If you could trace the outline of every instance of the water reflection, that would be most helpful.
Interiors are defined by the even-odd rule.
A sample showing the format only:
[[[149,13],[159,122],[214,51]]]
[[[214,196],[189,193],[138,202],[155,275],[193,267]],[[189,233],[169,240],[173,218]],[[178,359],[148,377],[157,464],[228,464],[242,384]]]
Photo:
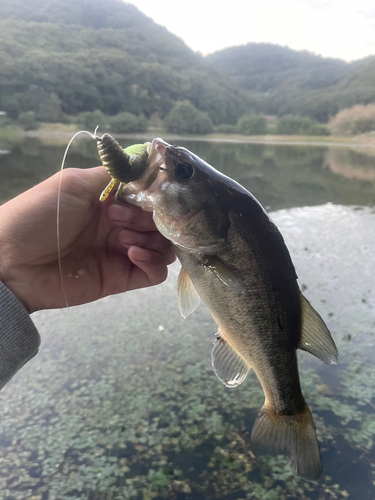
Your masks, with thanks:
[[[375,190],[371,175],[375,175],[375,157],[347,149],[332,149],[325,147],[291,146],[276,146],[248,144],[228,144],[206,143],[190,141],[183,144],[220,170],[226,174],[234,178],[254,194],[267,208],[272,210],[287,207],[315,205],[330,202],[339,204],[362,205],[373,205],[375,198]],[[349,167],[358,173],[349,178],[343,172],[345,167]],[[360,169],[366,169],[367,177],[358,175]],[[337,168],[338,163],[342,168]]]
[[[68,310],[39,312],[33,316],[43,338],[42,351],[1,391],[0,452],[0,498],[51,500],[64,498],[104,500],[168,498],[172,500],[223,499],[328,499],[373,500],[375,496],[375,370],[372,362],[375,349],[375,290],[373,283],[375,268],[375,210],[342,205],[374,205],[374,184],[371,179],[347,177],[327,168],[330,150],[323,148],[303,148],[227,145],[187,142],[186,146],[248,187],[266,204],[283,209],[272,213],[290,248],[304,292],[328,323],[340,351],[340,366],[327,366],[303,351],[299,356],[303,392],[313,412],[322,454],[324,473],[319,483],[309,483],[293,475],[284,457],[268,455],[252,446],[249,436],[258,411],[263,402],[263,393],[253,373],[239,388],[228,390],[216,379],[211,366],[210,355],[216,327],[203,305],[185,320],[179,316],[176,295],[177,265],[172,268],[170,278],[157,289],[141,290]],[[40,159],[44,146],[27,146],[35,154],[22,156],[18,148],[18,171],[26,174],[21,166],[57,163],[51,156]],[[96,165],[95,143],[92,156],[88,140],[86,152],[74,151],[74,162],[88,166]],[[342,159],[354,162],[352,154],[346,151]],[[22,180],[14,176],[11,183],[18,188]],[[38,179],[49,174],[37,169]],[[340,205],[325,202],[340,200]]]
[[[18,142],[7,144],[8,154],[4,155],[0,155],[0,204],[38,183],[57,172],[60,167],[65,148],[64,146],[50,144],[46,145],[36,139],[28,138]],[[68,156],[66,166],[69,167],[77,166],[81,168],[96,166],[98,162],[95,142],[81,140],[74,144]],[[3,146],[0,142],[0,148]]]
[[[365,154],[357,152],[357,151],[341,149],[330,149],[326,155],[326,162],[331,171],[335,173],[343,176],[349,179],[356,179],[364,181],[375,181],[375,155]]]
[[[212,143],[199,141],[180,141],[179,143],[195,152],[219,170],[240,182],[260,200],[265,207],[272,210],[288,207],[316,205],[328,202],[353,205],[373,205],[375,198],[375,156],[348,149],[323,147]],[[36,139],[27,139],[18,143],[6,146],[10,153],[6,155],[0,155],[0,202],[3,202],[58,171],[65,149],[63,145],[44,145]],[[84,168],[97,166],[98,160],[95,141],[84,138],[77,138],[67,158],[66,166]],[[120,142],[125,147],[137,141],[136,139],[125,139]],[[0,148],[6,147],[0,143]]]

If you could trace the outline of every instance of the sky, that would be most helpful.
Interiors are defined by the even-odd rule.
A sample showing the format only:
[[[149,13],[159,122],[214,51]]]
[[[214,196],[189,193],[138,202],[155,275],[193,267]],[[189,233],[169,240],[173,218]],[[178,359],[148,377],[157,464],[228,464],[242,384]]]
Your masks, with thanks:
[[[205,55],[227,47],[245,44],[251,42],[271,43],[288,47],[298,50],[305,50],[327,57],[339,58],[347,61],[351,61],[375,54],[375,0],[191,0],[126,0],[157,23],[164,26],[171,32],[179,37],[192,49]]]

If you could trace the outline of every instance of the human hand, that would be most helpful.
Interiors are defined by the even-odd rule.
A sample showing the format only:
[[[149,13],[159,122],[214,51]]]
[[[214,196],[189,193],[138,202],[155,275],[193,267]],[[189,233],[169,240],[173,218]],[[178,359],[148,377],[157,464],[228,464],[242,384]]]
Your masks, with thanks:
[[[63,171],[60,212],[60,242],[63,285],[61,281],[58,258],[56,221],[58,193],[60,174],[55,175],[0,207],[0,279],[17,297],[30,313],[41,309],[65,307],[64,288],[68,304],[72,306],[96,300],[109,295],[158,284],[167,278],[167,265],[176,259],[170,242],[157,231],[150,214],[129,205],[113,205],[113,195],[103,203],[99,202],[100,193],[111,178],[102,166],[86,170],[70,169]]]

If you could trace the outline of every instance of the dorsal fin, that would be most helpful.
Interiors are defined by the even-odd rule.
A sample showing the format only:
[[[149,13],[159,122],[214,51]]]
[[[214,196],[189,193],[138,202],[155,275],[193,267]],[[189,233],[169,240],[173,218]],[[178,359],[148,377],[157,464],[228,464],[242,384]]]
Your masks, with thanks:
[[[181,269],[178,278],[177,286],[178,298],[178,302],[179,308],[181,315],[185,318],[192,312],[197,308],[200,302],[200,298],[188,274],[183,267]]]
[[[215,373],[221,382],[227,387],[232,388],[238,386],[243,382],[251,368],[233,348],[228,343],[221,334],[219,331],[218,336],[213,348],[211,356],[213,366]]]
[[[302,320],[302,336],[298,348],[309,352],[323,361],[328,364],[338,364],[338,352],[336,346],[328,329],[322,318],[314,309],[306,298],[301,294]]]

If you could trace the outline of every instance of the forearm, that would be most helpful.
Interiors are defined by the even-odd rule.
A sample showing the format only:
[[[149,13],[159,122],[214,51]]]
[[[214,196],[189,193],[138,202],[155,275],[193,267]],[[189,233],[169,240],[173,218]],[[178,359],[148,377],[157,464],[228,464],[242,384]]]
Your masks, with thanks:
[[[24,364],[37,354],[40,343],[40,336],[31,319],[27,311],[16,297],[4,284],[0,282],[0,389],[7,383]]]

